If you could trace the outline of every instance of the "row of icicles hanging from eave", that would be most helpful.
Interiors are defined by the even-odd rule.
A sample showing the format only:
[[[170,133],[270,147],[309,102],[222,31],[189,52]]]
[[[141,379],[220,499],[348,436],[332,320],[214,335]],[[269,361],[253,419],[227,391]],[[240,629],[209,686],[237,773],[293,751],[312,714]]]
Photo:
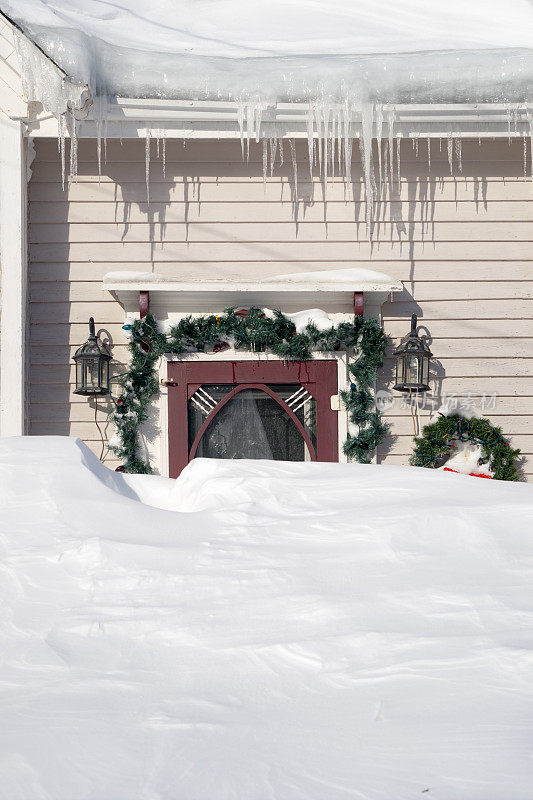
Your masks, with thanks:
[[[398,200],[401,175],[401,144],[406,138],[396,128],[396,110],[394,105],[344,103],[339,105],[316,102],[310,104],[307,116],[307,164],[303,173],[296,151],[296,138],[282,135],[266,136],[261,133],[262,117],[267,105],[259,102],[237,104],[237,117],[243,162],[250,162],[250,142],[262,143],[262,175],[264,184],[287,159],[291,163],[293,196],[298,198],[298,181],[312,183],[318,177],[323,187],[323,195],[326,200],[328,182],[339,178],[344,182],[346,200],[353,196],[353,148],[357,139],[361,159],[367,232],[371,237],[375,203],[386,198]],[[68,185],[77,180],[78,123],[74,109],[58,116],[58,147],[61,160],[62,186],[66,185],[66,140],[70,140]],[[508,141],[518,137],[518,123],[524,111],[529,124],[529,134],[523,136],[523,173],[533,175],[533,116],[528,105],[509,104],[507,108]],[[150,165],[154,157],[161,160],[163,179],[166,178],[166,137],[164,131],[145,126],[145,166],[146,200],[150,203]],[[107,160],[107,98],[98,98],[93,107],[96,130],[96,146],[99,177]],[[462,139],[460,134],[450,129],[445,138],[437,137],[439,152],[446,151],[451,176],[462,174]],[[431,135],[411,135],[410,139],[416,156],[426,156],[429,177],[431,169]]]

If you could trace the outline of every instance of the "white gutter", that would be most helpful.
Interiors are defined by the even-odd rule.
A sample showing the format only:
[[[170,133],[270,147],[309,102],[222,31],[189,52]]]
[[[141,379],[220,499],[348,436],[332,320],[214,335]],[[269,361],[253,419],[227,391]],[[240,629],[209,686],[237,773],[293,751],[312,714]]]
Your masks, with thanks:
[[[103,110],[103,116],[107,121],[107,138],[143,138],[148,134],[173,138],[240,138],[238,103],[209,101],[114,98]],[[511,137],[529,136],[533,111],[533,107],[523,105],[510,107],[500,104],[410,104],[394,106],[394,134],[403,137],[421,137],[441,138],[453,133],[454,137],[474,138]],[[259,135],[265,137],[307,138],[308,122],[310,107],[306,104],[276,103],[262,113]],[[41,117],[29,126],[29,135],[36,137],[55,135],[54,122]],[[78,138],[94,138],[97,134],[97,127],[90,111],[78,126]],[[383,138],[387,136],[387,106],[384,106]],[[360,132],[356,129],[361,120],[356,115],[353,119],[356,139]]]

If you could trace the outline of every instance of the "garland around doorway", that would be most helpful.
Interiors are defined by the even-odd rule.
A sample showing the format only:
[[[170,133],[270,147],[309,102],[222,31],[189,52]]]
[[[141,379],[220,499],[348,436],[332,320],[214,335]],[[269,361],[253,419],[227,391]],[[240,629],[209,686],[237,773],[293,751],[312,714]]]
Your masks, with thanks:
[[[118,378],[122,390],[109,417],[117,430],[108,448],[123,461],[123,471],[133,473],[152,473],[149,461],[140,454],[139,428],[148,418],[149,405],[160,390],[155,366],[164,354],[181,355],[192,352],[218,352],[228,347],[255,352],[268,350],[286,361],[304,361],[312,358],[313,351],[332,352],[343,349],[355,353],[349,368],[351,379],[350,388],[341,394],[351,422],[358,426],[358,433],[348,435],[343,448],[348,458],[365,464],[371,461],[373,451],[383,440],[389,428],[382,420],[375,406],[372,390],[378,370],[382,367],[388,338],[377,320],[356,316],[352,322],[342,322],[326,330],[319,330],[315,324],[308,324],[303,332],[297,333],[295,324],[279,310],[266,314],[259,308],[250,308],[245,316],[229,308],[221,315],[183,318],[166,333],[162,333],[152,313],[126,327],[131,333],[129,348],[131,358],[128,371]]]

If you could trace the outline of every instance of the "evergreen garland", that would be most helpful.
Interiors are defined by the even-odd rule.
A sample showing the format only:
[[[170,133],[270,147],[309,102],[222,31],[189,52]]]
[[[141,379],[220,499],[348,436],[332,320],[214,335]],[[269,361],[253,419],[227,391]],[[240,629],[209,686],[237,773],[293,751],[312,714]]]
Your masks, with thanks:
[[[426,425],[423,429],[421,437],[415,437],[413,454],[410,460],[411,465],[432,468],[438,468],[452,452],[454,438],[464,442],[482,445],[482,457],[477,461],[480,465],[488,463],[495,479],[509,481],[519,481],[519,476],[515,461],[521,450],[512,448],[504,437],[500,428],[494,426],[485,418],[466,418],[457,414],[448,416],[442,415],[436,422]]]
[[[132,324],[129,348],[131,359],[128,372],[120,377],[121,393],[110,416],[116,428],[115,441],[111,440],[108,448],[124,461],[123,471],[137,473],[152,473],[151,465],[139,456],[138,435],[140,426],[147,420],[149,404],[159,390],[156,369],[157,362],[162,355],[210,351],[229,343],[237,350],[260,351],[267,349],[284,360],[303,361],[310,359],[313,351],[331,352],[343,349],[357,352],[355,359],[349,366],[352,382],[349,390],[341,394],[351,419],[359,428],[358,433],[347,437],[343,448],[348,457],[362,463],[370,462],[373,451],[386,435],[389,426],[383,423],[375,407],[371,390],[378,370],[383,364],[387,338],[377,320],[355,317],[353,322],[343,322],[322,332],[313,324],[308,324],[303,333],[297,333],[294,323],[277,310],[267,317],[259,308],[251,308],[245,317],[228,308],[223,314],[194,318],[189,316],[178,321],[166,335],[161,332],[152,313]]]

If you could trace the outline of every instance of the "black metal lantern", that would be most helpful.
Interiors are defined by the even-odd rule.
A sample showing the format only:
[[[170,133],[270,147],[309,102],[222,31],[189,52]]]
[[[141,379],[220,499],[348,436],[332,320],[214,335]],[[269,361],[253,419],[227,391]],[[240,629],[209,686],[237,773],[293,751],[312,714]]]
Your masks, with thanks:
[[[417,333],[417,316],[413,314],[411,320],[411,328],[410,332],[393,352],[396,362],[396,381],[394,389],[405,392],[423,392],[429,390],[429,364],[432,354],[427,344]]]
[[[112,357],[110,352],[106,345],[99,343],[95,331],[94,319],[91,317],[89,321],[89,328],[90,334],[88,340],[75,352],[74,359],[76,366],[76,385],[75,394],[90,396],[91,395],[106,395],[110,393],[109,368],[109,363]]]

